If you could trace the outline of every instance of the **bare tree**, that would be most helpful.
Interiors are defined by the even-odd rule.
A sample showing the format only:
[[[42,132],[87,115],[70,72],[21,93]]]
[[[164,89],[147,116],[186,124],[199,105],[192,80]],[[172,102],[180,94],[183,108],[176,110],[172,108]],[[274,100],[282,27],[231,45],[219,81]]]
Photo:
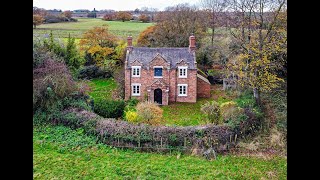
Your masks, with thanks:
[[[192,33],[196,36],[197,40],[197,46],[201,45],[201,41],[204,36],[206,32],[206,28],[203,22],[205,21],[205,17],[203,17],[201,13],[196,6],[191,6],[188,4],[178,4],[178,5],[166,8],[165,11],[158,13],[156,18],[157,24],[152,35],[155,40],[155,46],[166,47],[189,47],[189,37]]]
[[[226,4],[227,6],[226,0],[201,0],[201,5],[209,14],[210,19],[209,23],[209,27],[212,29],[211,38],[211,46],[213,46],[213,41],[215,33],[216,26],[219,20],[218,18],[221,14],[226,8]]]

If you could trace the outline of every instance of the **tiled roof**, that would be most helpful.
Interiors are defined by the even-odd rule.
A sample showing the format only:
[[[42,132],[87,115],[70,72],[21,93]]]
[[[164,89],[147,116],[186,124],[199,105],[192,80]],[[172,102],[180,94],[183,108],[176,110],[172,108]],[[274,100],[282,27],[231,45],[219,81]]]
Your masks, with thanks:
[[[137,60],[143,64],[143,67],[147,67],[152,60],[159,54],[171,64],[171,68],[176,68],[176,64],[182,60],[182,59],[186,62],[188,63],[188,68],[191,69],[196,69],[195,65],[194,64],[195,59],[194,54],[193,52],[189,52],[189,48],[188,47],[182,48],[158,48],[138,47],[133,47],[127,57],[128,65],[129,68],[131,63],[136,60]]]

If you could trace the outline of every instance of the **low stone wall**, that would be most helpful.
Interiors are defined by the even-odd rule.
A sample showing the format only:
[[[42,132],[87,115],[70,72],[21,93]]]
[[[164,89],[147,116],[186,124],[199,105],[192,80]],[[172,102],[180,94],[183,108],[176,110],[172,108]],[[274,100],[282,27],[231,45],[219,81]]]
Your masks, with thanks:
[[[77,122],[81,124],[86,130],[90,129],[89,123],[90,121],[93,127],[90,131],[94,131],[93,133],[98,136],[101,141],[106,144],[117,147],[134,148],[149,151],[168,151],[172,149],[176,149],[195,154],[201,154],[211,146],[217,152],[227,151],[234,146],[235,134],[226,126],[216,126],[212,125],[180,127],[164,126],[152,126],[141,124],[136,125],[124,121],[112,119],[106,119],[94,114],[94,113],[83,110],[75,109],[70,109],[64,112],[78,118]],[[70,120],[62,119],[59,121],[66,125],[70,126]]]

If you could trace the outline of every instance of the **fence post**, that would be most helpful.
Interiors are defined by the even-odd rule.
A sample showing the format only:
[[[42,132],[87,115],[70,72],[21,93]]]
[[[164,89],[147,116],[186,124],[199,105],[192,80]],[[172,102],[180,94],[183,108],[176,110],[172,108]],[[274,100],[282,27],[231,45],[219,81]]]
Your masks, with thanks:
[[[162,136],[161,138],[161,143],[160,147],[162,148],[162,143],[163,145],[162,140]]]
[[[186,150],[186,137],[184,137],[184,147]]]

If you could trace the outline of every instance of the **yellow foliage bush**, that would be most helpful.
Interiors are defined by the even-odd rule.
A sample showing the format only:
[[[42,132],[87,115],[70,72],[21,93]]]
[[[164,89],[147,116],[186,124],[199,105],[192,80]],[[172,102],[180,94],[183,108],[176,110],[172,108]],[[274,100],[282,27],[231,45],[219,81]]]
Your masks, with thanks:
[[[138,116],[137,112],[133,111],[126,111],[125,114],[125,119],[129,122],[133,123],[137,123],[138,121],[137,122]]]
[[[147,123],[145,124],[154,125],[158,125],[162,122],[163,118],[163,111],[156,103],[148,101],[144,101],[146,102],[139,102],[136,107],[137,112],[138,116],[138,122]]]

